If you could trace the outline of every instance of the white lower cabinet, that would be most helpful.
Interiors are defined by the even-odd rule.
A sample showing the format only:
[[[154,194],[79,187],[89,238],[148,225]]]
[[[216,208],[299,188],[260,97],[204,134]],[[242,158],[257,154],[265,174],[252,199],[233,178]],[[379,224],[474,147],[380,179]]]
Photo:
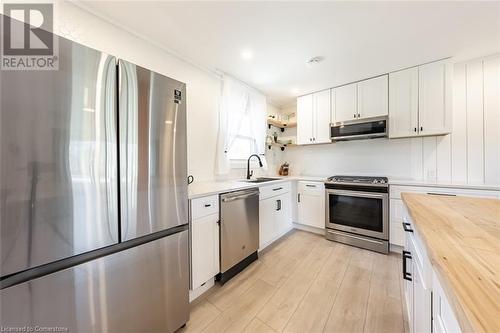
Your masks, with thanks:
[[[433,328],[432,332],[439,333],[453,333],[461,331],[458,321],[445,295],[438,278],[434,273],[432,282],[433,286],[432,309],[432,322]]]
[[[287,186],[275,185],[261,188],[260,191],[262,195],[259,204],[259,250],[262,250],[287,232],[292,228],[291,215],[291,199],[290,184],[285,185]],[[274,196],[272,191],[275,191]]]
[[[191,290],[194,290],[213,278],[219,271],[219,220],[218,195],[191,200],[191,215],[192,219],[191,224]]]
[[[324,183],[319,182],[299,181],[298,184],[298,199],[297,197],[298,205],[297,207],[298,211],[298,223],[304,225],[312,227],[324,229],[325,227],[325,192]]]
[[[460,333],[461,329],[450,305],[445,296],[427,255],[426,250],[415,228],[406,208],[403,203],[402,215],[402,219],[405,224],[405,242],[402,259],[403,265],[404,292],[408,317],[410,333],[426,333],[430,332],[451,333]]]

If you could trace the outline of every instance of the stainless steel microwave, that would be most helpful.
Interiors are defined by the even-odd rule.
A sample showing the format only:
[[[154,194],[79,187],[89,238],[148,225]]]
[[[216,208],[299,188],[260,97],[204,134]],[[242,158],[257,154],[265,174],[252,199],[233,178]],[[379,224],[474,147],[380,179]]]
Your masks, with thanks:
[[[379,118],[374,118],[367,120],[358,120],[331,124],[331,137],[332,141],[343,141],[387,137],[388,134],[387,117],[381,117]]]

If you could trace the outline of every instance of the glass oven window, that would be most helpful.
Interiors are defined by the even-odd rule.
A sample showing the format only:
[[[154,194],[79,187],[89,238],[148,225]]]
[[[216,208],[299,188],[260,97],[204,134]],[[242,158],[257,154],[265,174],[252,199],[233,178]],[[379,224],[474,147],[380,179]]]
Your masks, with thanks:
[[[383,232],[383,200],[374,198],[354,197],[342,195],[329,194],[329,222],[340,225],[374,231],[377,232]]]

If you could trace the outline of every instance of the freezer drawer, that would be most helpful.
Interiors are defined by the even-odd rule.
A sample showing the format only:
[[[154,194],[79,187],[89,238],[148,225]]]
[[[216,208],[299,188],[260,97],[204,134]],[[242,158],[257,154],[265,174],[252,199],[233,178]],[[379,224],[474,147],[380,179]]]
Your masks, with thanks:
[[[72,332],[173,332],[187,322],[189,316],[188,299],[189,270],[188,265],[188,230],[175,234],[46,276],[1,290],[0,295],[1,316],[0,323],[1,327],[39,326],[52,327],[66,327]]]

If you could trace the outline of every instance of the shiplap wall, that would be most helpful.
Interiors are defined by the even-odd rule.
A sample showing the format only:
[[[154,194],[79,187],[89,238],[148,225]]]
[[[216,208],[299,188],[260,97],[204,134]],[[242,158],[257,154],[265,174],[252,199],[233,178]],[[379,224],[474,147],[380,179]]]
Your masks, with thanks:
[[[287,149],[284,153],[282,159],[290,163],[292,174],[316,175],[321,176],[337,174],[376,175],[402,179],[420,180],[431,183],[477,184],[500,185],[500,54],[454,64],[453,95],[453,129],[451,135],[406,139],[382,139],[340,142],[333,144],[313,146],[305,146]],[[286,112],[292,112],[289,107]]]
[[[455,64],[454,68],[453,107],[453,131],[451,135],[411,139],[412,178],[416,180],[424,180],[428,182],[478,184],[496,185],[500,184],[500,54],[479,59]]]

